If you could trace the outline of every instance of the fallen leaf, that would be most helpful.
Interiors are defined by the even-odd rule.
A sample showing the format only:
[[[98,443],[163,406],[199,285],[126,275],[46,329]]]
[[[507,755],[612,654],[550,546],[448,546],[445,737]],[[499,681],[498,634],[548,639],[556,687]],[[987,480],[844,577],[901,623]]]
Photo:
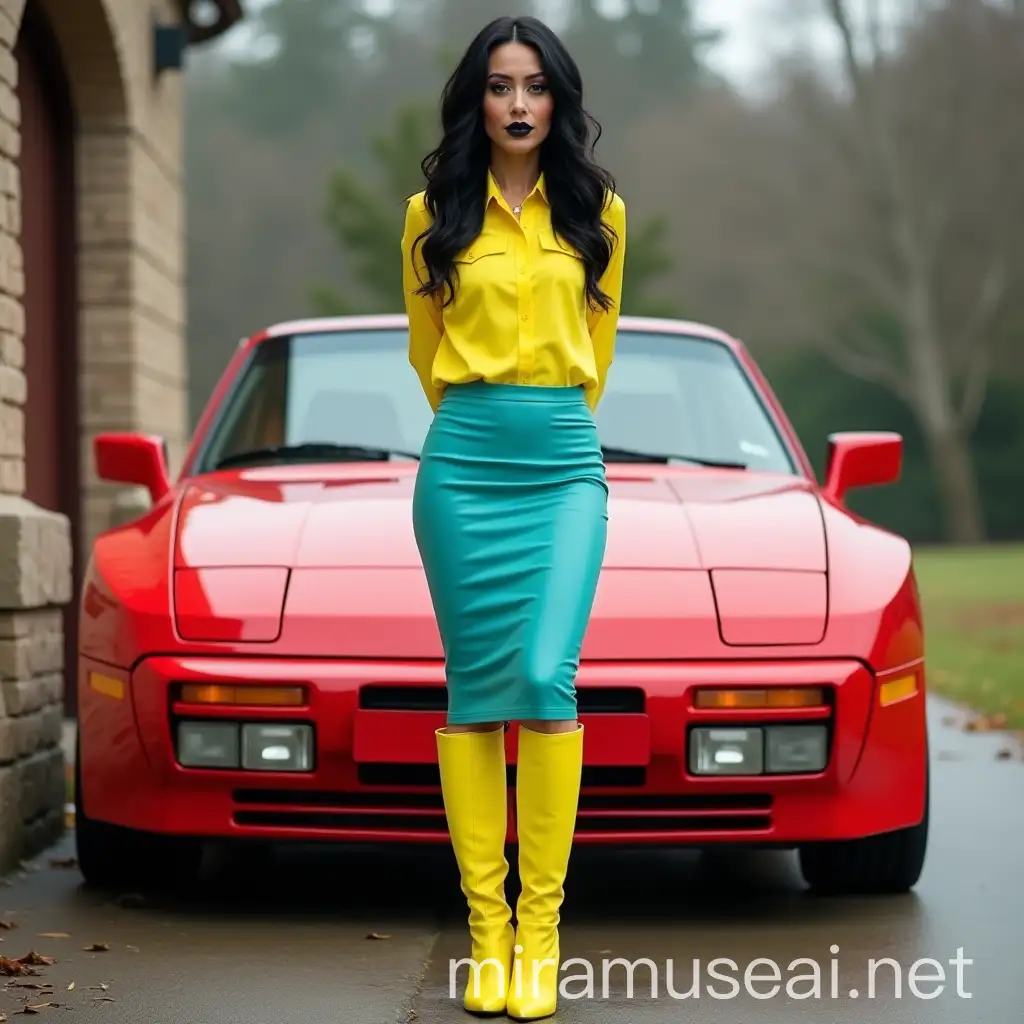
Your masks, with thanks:
[[[38,937],[58,939],[70,938],[70,934],[65,932],[45,932],[43,933],[39,933]]]
[[[89,990],[93,990],[106,991],[109,989],[109,985],[106,983],[101,983],[97,985],[93,985],[89,986]]]
[[[56,963],[56,958],[39,954],[33,950],[16,960],[25,966],[47,966]]]
[[[138,946],[128,944],[126,947],[129,951],[136,952],[136,953],[140,951]]]
[[[104,1001],[115,1002],[114,998],[109,996],[99,996],[97,997],[93,997],[93,1001]]]
[[[371,940],[384,940],[392,938],[389,934],[374,932],[370,932],[366,937]]]
[[[993,730],[997,730],[1005,728],[1007,721],[1007,716],[1003,713],[996,713],[989,715],[978,715],[968,720],[964,725],[964,729],[969,732],[985,732]]]
[[[67,987],[67,990],[70,991],[74,989],[75,987],[75,981],[71,981]]]
[[[0,975],[11,976],[27,973],[26,967],[17,960],[0,956]]]
[[[48,982],[41,982],[37,983],[33,982],[16,981],[8,982],[8,986],[12,988],[21,988],[40,991],[46,991],[53,988],[53,984]]]
[[[0,918],[0,930],[14,930],[19,926],[11,918]]]
[[[1012,758],[1012,751],[1008,748],[1004,747],[997,751],[996,756],[995,754],[997,760],[1004,760]]]
[[[109,943],[100,942],[98,943],[93,943],[84,947],[83,946],[84,951],[94,952],[107,951],[110,949]]]

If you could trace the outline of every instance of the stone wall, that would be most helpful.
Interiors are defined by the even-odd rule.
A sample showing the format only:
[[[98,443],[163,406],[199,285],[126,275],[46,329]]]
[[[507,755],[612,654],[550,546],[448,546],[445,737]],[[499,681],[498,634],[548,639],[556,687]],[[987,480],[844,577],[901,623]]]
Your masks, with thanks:
[[[143,430],[165,435],[175,462],[183,451],[188,423],[183,238],[181,73],[173,70],[157,76],[152,69],[154,20],[173,21],[179,12],[175,0],[35,0],[54,33],[70,86],[75,116],[79,401],[80,529],[73,538],[68,518],[42,509],[25,500],[24,406],[30,389],[25,372],[24,268],[21,249],[20,114],[17,92],[18,68],[13,52],[27,0],[0,0],[0,875],[41,850],[61,834],[65,796],[65,774],[61,738],[64,686],[74,686],[74,666],[63,666],[62,609],[73,597],[71,544],[86,552],[96,534],[112,524],[123,491],[96,480],[91,447],[94,434],[107,430]]]
[[[6,871],[56,838],[61,831],[65,788],[63,756],[60,746],[63,714],[63,634],[60,607],[71,598],[71,542],[68,518],[39,508],[24,499],[25,479],[24,403],[27,397],[25,354],[24,273],[21,248],[20,109],[17,95],[18,67],[12,54],[25,0],[0,0],[0,872]]]

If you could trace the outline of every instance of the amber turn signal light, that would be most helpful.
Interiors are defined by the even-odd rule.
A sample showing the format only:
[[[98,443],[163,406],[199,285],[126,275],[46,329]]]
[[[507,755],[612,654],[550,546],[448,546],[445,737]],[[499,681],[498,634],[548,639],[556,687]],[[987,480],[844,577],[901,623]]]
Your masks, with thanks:
[[[209,684],[182,684],[180,700],[186,703],[212,705],[235,705],[289,707],[303,706],[305,702],[305,692],[302,686],[280,686]]]
[[[797,688],[757,688],[711,689],[699,690],[696,695],[695,706],[699,708],[724,709],[760,709],[783,708],[819,707],[826,704],[824,690],[820,687],[801,687]]]
[[[879,689],[879,701],[881,705],[886,706],[914,696],[917,692],[917,678],[913,674],[883,682]]]

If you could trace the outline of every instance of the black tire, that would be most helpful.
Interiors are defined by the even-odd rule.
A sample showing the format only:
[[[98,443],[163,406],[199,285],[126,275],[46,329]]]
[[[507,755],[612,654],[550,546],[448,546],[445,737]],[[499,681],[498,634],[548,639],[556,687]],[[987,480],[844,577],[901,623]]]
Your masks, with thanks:
[[[75,833],[78,867],[87,885],[102,889],[163,889],[189,885],[198,878],[202,863],[202,843],[193,839],[136,832],[89,818],[83,796],[79,740],[76,736],[75,778]]]
[[[809,844],[799,849],[800,869],[806,883],[815,895],[890,895],[906,893],[917,884],[924,867],[929,831],[930,783],[926,782],[924,814],[921,823],[901,830],[853,840]]]

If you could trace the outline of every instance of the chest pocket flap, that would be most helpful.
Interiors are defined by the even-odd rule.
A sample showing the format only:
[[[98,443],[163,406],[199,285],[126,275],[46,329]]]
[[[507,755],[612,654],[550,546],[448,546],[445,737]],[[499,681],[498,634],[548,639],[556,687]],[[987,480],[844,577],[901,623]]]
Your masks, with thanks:
[[[487,234],[479,237],[456,257],[455,262],[461,263],[472,264],[485,257],[495,255],[503,254],[507,251],[508,239],[502,234]]]
[[[582,261],[582,255],[567,242],[558,237],[552,229],[545,229],[540,231],[539,236],[540,245],[543,250],[560,253]]]

